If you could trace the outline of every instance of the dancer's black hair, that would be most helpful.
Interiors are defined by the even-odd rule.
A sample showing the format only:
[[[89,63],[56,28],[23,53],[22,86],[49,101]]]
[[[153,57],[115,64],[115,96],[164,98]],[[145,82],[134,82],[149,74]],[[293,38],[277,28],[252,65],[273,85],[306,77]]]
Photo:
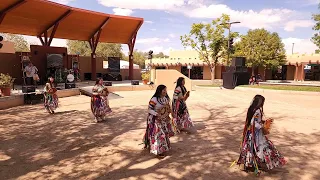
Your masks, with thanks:
[[[249,127],[249,126],[251,122],[252,116],[253,118],[255,111],[256,113],[256,110],[260,109],[261,111],[261,117],[263,114],[263,107],[265,100],[265,98],[261,95],[256,95],[253,99],[253,100],[249,108],[248,109],[246,119],[246,125],[245,123],[246,128]]]
[[[183,77],[179,77],[177,81],[176,82],[176,88],[179,87],[180,87],[183,95],[185,95],[185,94],[187,91],[184,85],[182,85],[182,82],[186,79]]]
[[[155,94],[151,97],[156,97],[158,102],[161,103],[162,103],[159,99],[161,96],[162,91],[167,87],[164,85],[159,85],[157,88]],[[169,95],[168,97],[168,93],[165,97],[169,100],[170,100]]]

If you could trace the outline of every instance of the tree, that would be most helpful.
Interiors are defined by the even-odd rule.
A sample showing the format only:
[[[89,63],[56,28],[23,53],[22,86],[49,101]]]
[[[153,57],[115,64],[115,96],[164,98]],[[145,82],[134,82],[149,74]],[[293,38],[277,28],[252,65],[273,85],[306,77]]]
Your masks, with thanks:
[[[316,23],[313,28],[314,31],[317,31],[312,38],[311,40],[320,50],[320,14],[314,14],[313,13],[312,18]],[[318,8],[319,10],[320,8],[320,2]]]
[[[224,37],[225,30],[229,27],[226,23],[230,21],[229,15],[223,14],[222,16],[216,19],[212,20],[211,24],[196,23],[192,24],[191,28],[190,33],[180,37],[181,42],[184,47],[190,47],[195,50],[199,53],[199,58],[206,63],[207,63],[210,68],[212,82],[215,78],[215,68],[220,59],[226,56],[227,50],[228,38]],[[236,37],[238,33],[231,33],[229,37]]]
[[[135,64],[139,65],[141,69],[144,69],[145,67],[145,61],[148,54],[148,53],[140,51],[136,49],[135,49],[133,53],[133,60]],[[129,57],[127,56],[126,55],[123,59],[127,61],[129,61]]]
[[[166,55],[162,52],[158,52],[160,53],[154,55],[153,57],[156,58],[166,58],[170,57]]]
[[[6,33],[5,34],[1,34],[7,42],[8,41],[13,42],[14,44],[14,48],[16,52],[29,52],[30,50],[30,45],[27,41],[22,35],[19,35]]]
[[[234,55],[246,57],[247,61],[247,65],[253,67],[253,68],[261,66],[265,67],[276,68],[286,63],[286,57],[285,52],[284,45],[281,40],[281,39],[277,33],[272,33],[264,29],[257,29],[253,30],[249,30],[246,35],[241,36],[241,41],[235,44],[236,54]]]
[[[96,53],[97,57],[101,57],[107,60],[107,57],[118,57],[122,58],[123,56],[121,44],[116,44],[102,43],[98,43],[98,45],[96,49]],[[67,40],[67,42],[68,52],[71,54],[78,54],[82,56],[91,56],[91,51],[89,43],[85,41]]]

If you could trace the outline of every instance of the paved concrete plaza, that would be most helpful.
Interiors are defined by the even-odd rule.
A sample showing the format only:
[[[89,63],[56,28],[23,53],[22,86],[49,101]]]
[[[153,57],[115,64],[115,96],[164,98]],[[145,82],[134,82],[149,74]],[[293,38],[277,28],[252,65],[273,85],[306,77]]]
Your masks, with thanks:
[[[197,132],[193,134],[180,134],[172,138],[172,148],[167,157],[161,160],[156,158],[143,150],[141,145],[146,123],[147,105],[153,91],[117,92],[122,98],[109,100],[114,112],[106,122],[96,124],[92,122],[93,117],[90,111],[90,98],[86,96],[77,96],[59,99],[61,106],[54,115],[47,114],[41,105],[23,106],[0,111],[0,179],[122,179],[210,179],[257,179],[252,172],[248,174],[240,170],[238,166],[229,167],[232,162],[238,158],[239,146],[247,109],[255,93],[251,92],[211,89],[203,89],[192,92],[188,104],[191,116],[196,126]],[[266,97],[265,112],[266,116],[275,118],[270,138],[287,159],[289,164],[283,168],[260,174],[262,179],[298,179],[320,179],[320,144],[319,140],[320,136],[320,96],[309,95],[278,94],[274,92],[267,92],[262,94]]]

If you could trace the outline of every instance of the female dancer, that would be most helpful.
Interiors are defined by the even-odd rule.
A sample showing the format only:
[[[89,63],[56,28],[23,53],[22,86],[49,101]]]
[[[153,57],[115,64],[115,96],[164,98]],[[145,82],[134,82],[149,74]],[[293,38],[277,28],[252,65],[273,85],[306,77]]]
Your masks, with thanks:
[[[186,100],[189,98],[190,92],[186,90],[185,85],[184,87],[185,81],[186,80],[182,77],[179,77],[176,83],[177,83],[174,92],[172,105],[173,117],[175,119],[177,126],[179,130],[184,130],[190,128],[194,126],[189,114],[186,104]]]
[[[266,129],[264,125],[265,121],[263,119],[264,114],[263,111],[263,106],[265,101],[264,97],[260,95],[256,95],[254,98],[252,103],[249,108],[247,112],[247,116],[244,128],[243,134],[243,138],[240,151],[240,156],[237,162],[238,165],[243,164],[246,171],[250,169],[250,168],[254,168],[254,172],[258,174],[260,173],[259,168],[265,167],[269,170],[283,165],[286,163],[285,159],[281,155],[273,144],[267,137],[265,132]]]
[[[95,121],[98,122],[104,119],[104,117],[108,114],[112,112],[111,108],[109,106],[109,102],[108,97],[109,93],[107,88],[104,86],[103,85],[103,80],[100,78],[99,77],[96,81],[96,83],[92,90],[93,94],[91,98],[91,108],[92,112],[95,117]]]
[[[144,138],[145,149],[149,149],[151,154],[152,153],[160,157],[164,157],[164,152],[169,151],[170,147],[170,142],[169,138],[175,134],[176,129],[169,115],[171,113],[170,100],[169,96],[167,94],[167,89],[165,85],[159,85],[157,88],[155,93],[151,99],[149,103],[149,110],[147,120],[147,125],[146,132]]]
[[[54,110],[58,107],[58,98],[57,93],[56,95],[57,90],[55,86],[54,79],[53,77],[49,77],[44,89],[45,102],[44,105],[48,113],[53,114],[54,114]]]

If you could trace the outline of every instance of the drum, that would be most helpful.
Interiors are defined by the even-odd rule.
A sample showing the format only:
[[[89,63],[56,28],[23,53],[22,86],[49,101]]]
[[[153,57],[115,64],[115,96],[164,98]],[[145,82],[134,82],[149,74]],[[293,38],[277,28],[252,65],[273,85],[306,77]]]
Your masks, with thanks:
[[[40,79],[38,75],[39,74],[34,74],[33,77],[34,82],[35,81],[39,81]]]
[[[57,90],[56,88],[53,88],[49,89],[48,93],[50,94],[54,94],[58,91]]]
[[[159,119],[163,119],[164,120],[168,118],[171,111],[170,105],[166,105],[164,106],[160,109],[158,111],[158,117]]]
[[[264,123],[263,128],[263,132],[265,135],[270,134],[271,125],[273,121],[273,119],[267,119]]]

